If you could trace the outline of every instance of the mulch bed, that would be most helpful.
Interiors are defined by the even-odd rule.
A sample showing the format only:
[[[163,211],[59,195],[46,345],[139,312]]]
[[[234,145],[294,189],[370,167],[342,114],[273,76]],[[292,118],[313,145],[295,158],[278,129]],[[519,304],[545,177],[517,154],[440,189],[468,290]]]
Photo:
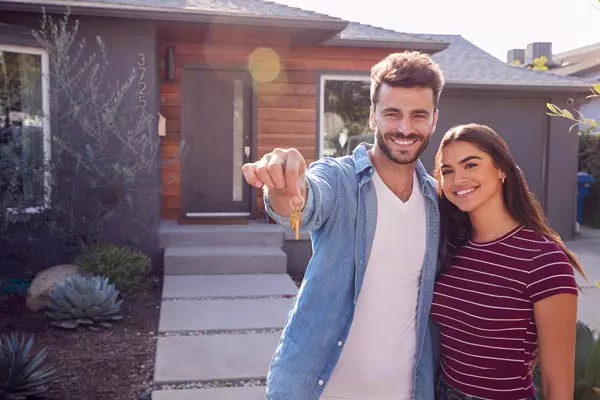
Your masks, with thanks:
[[[34,334],[34,348],[45,346],[48,350],[47,362],[58,370],[60,380],[52,386],[46,399],[51,400],[126,400],[149,399],[148,395],[152,380],[160,306],[161,288],[162,283],[158,277],[154,277],[144,287],[124,295],[123,312],[123,320],[116,322],[112,328],[95,332],[81,329],[77,331],[63,330],[51,327],[43,313],[33,313],[26,308],[24,297],[16,296],[0,299],[0,333],[11,332]]]

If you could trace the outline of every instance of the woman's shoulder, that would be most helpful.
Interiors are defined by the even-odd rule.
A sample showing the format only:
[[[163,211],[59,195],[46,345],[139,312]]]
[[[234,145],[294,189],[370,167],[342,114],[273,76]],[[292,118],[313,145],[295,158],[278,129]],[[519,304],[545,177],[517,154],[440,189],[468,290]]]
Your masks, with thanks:
[[[558,244],[541,233],[526,227],[522,227],[511,236],[505,239],[505,243],[521,249],[525,251],[531,252],[532,256],[535,257],[545,253],[558,251],[563,252]]]

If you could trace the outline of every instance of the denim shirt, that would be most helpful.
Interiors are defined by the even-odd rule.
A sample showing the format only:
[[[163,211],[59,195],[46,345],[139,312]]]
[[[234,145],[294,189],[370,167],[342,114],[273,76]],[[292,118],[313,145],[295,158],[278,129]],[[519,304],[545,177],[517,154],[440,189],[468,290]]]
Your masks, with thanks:
[[[338,158],[325,157],[311,164],[306,173],[308,192],[301,224],[301,231],[310,231],[313,255],[308,265],[303,282],[289,314],[273,357],[267,379],[267,400],[318,400],[337,362],[348,334],[368,262],[377,220],[377,205],[375,189],[371,180],[374,169],[368,154],[369,145],[360,144],[351,155]],[[438,266],[439,216],[437,201],[436,184],[419,161],[415,170],[425,199],[427,229],[426,250],[422,268],[416,318],[417,348],[415,357],[414,400],[434,400],[434,369],[437,365],[437,343],[434,344],[429,313]],[[278,223],[289,230],[289,218],[275,214],[267,195],[264,199],[266,212]],[[402,254],[398,254],[398,264],[402,265]]]

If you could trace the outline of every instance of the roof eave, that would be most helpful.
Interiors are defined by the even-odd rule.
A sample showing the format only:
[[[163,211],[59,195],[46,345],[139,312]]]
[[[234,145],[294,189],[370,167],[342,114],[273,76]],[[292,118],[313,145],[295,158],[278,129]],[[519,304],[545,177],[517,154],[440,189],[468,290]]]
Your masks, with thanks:
[[[182,22],[213,23],[275,27],[297,28],[341,31],[347,27],[348,22],[343,20],[325,19],[308,19],[271,16],[240,15],[206,12],[196,12],[189,10],[149,9],[95,7],[87,6],[75,3],[68,6],[73,15],[121,18],[130,18]],[[28,12],[41,12],[42,8],[51,13],[64,13],[67,9],[67,5],[4,2],[0,1],[0,9],[5,11]]]
[[[448,81],[445,86],[448,88],[457,89],[473,89],[519,91],[558,92],[583,93],[589,93],[591,85],[589,86],[552,85],[532,85],[528,84],[524,85],[512,85],[490,84],[459,82]]]
[[[391,48],[395,48],[407,50],[419,50],[419,51],[435,53],[446,49],[451,44],[443,42],[401,41],[387,41],[379,40],[357,39],[351,39],[333,38],[322,44],[325,46],[348,47]]]

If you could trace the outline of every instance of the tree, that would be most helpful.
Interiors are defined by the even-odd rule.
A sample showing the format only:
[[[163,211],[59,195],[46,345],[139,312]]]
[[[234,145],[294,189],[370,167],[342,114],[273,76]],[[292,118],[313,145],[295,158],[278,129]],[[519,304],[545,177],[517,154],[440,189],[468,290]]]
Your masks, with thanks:
[[[167,163],[159,159],[159,140],[153,129],[154,116],[137,97],[136,82],[147,66],[135,65],[124,81],[111,81],[108,77],[107,49],[101,37],[96,37],[95,48],[90,51],[85,39],[78,36],[79,20],[71,21],[69,10],[62,18],[52,19],[44,10],[40,28],[32,33],[47,54],[49,60],[50,114],[44,116],[36,108],[36,116],[50,118],[52,136],[51,140],[52,154],[51,160],[36,164],[24,162],[19,150],[23,145],[13,138],[0,143],[0,186],[3,196],[0,206],[6,207],[7,200],[11,202],[11,213],[0,213],[0,233],[4,238],[13,237],[15,229],[30,233],[34,222],[65,243],[79,248],[104,240],[117,240],[121,238],[102,238],[110,225],[112,232],[122,232],[131,244],[138,244],[142,238],[128,235],[132,227],[148,228],[148,232],[154,232],[157,223],[161,188],[157,182],[158,170]],[[36,187],[42,187],[50,202],[33,214],[21,187],[25,181],[35,181]],[[5,109],[16,102],[14,92],[6,85],[0,85],[0,98]],[[38,141],[43,133],[39,130],[33,134]],[[12,193],[11,199],[5,199],[4,193]],[[32,176],[37,179],[25,179]]]

